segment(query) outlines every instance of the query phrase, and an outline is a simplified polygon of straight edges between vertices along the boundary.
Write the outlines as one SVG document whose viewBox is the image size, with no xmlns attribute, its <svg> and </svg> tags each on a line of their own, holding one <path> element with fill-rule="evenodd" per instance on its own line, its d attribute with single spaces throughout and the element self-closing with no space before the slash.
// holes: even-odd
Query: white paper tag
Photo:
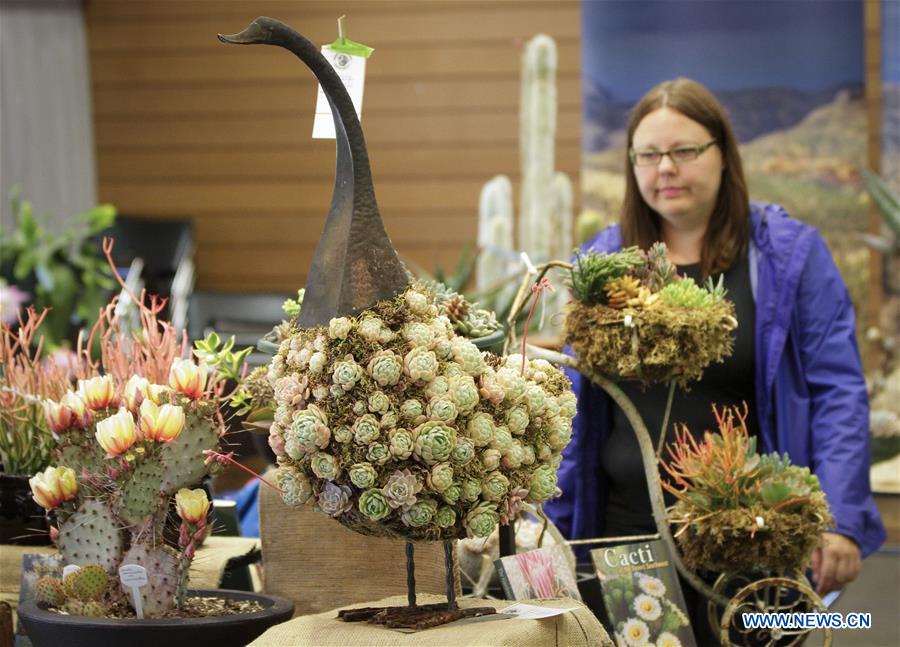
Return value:
<svg viewBox="0 0 900 647">
<path fill-rule="evenodd" d="M 322 47 L 321 52 L 335 70 L 343 83 L 350 97 L 359 119 L 361 120 L 361 116 L 365 76 L 366 58 L 335 51 L 326 45 Z M 335 139 L 334 123 L 331 108 L 324 91 L 319 85 L 313 128 L 312 139 Z"/>
<path fill-rule="evenodd" d="M 77 565 L 69 564 L 64 567 L 62 573 L 64 578 L 70 574 L 78 571 L 81 567 Z"/>
<path fill-rule="evenodd" d="M 136 564 L 127 564 L 119 567 L 119 576 L 122 584 L 130 589 L 132 596 L 133 605 L 138 619 L 143 619 L 142 602 L 142 595 L 140 591 L 140 587 L 145 586 L 148 582 L 147 573 L 145 568 Z"/>
<path fill-rule="evenodd" d="M 120 567 L 119 571 L 119 575 L 123 585 L 130 587 L 140 587 L 146 585 L 148 581 L 147 573 L 145 568 L 136 564 L 127 564 Z"/>
<path fill-rule="evenodd" d="M 542 607 L 521 603 L 517 603 L 499 611 L 498 615 L 508 616 L 514 619 L 526 620 L 546 618 L 564 614 L 577 608 L 578 607 L 564 608 L 558 608 Z"/>
</svg>

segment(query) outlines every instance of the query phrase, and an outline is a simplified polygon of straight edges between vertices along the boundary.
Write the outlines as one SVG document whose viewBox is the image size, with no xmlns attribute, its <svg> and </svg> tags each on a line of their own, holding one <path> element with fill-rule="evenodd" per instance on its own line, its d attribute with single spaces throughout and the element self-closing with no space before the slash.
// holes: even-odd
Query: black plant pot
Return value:
<svg viewBox="0 0 900 647">
<path fill-rule="evenodd" d="M 149 647 L 244 647 L 270 627 L 290 619 L 294 609 L 294 603 L 281 597 L 230 590 L 190 590 L 189 595 L 226 598 L 234 600 L 254 600 L 263 605 L 264 609 L 254 613 L 200 618 L 120 619 L 93 618 L 66 615 L 41 609 L 32 601 L 23 602 L 16 611 L 34 647 L 96 647 L 100 646 Z"/>
<path fill-rule="evenodd" d="M 33 546 L 50 544 L 49 531 L 43 508 L 34 501 L 29 483 L 29 475 L 13 475 L 0 473 L 0 544 L 9 544 Z"/>
</svg>

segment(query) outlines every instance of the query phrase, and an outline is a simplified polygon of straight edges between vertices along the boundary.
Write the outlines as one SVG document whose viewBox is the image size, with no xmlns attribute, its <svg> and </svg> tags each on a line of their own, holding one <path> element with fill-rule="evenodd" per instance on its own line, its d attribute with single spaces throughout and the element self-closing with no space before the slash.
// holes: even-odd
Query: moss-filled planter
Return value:
<svg viewBox="0 0 900 647">
<path fill-rule="evenodd" d="M 807 566 L 811 552 L 820 542 L 820 533 L 828 528 L 832 522 L 824 496 L 819 492 L 806 504 L 801 512 L 783 512 L 753 507 L 720 511 L 700 517 L 676 537 L 685 565 L 694 570 L 705 570 L 717 572 L 800 572 Z M 673 516 L 683 517 L 685 508 L 680 501 L 673 510 Z"/>
<path fill-rule="evenodd" d="M 294 603 L 280 597 L 230 590 L 189 591 L 189 595 L 226 597 L 235 600 L 250 600 L 259 602 L 264 608 L 252 613 L 199 618 L 121 619 L 93 618 L 67 615 L 41 609 L 31 600 L 19 605 L 18 614 L 34 647 L 91 647 L 120 645 L 130 647 L 244 647 L 270 627 L 292 618 Z"/>
<path fill-rule="evenodd" d="M 665 382 L 675 377 L 682 385 L 700 379 L 705 368 L 713 361 L 721 362 L 732 353 L 736 323 L 733 304 L 723 301 L 707 308 L 691 308 L 670 306 L 660 303 L 649 309 L 636 310 L 612 308 L 604 305 L 589 306 L 574 301 L 567 306 L 565 330 L 567 343 L 584 363 L 601 374 L 616 379 L 634 379 L 649 383 Z"/>
</svg>

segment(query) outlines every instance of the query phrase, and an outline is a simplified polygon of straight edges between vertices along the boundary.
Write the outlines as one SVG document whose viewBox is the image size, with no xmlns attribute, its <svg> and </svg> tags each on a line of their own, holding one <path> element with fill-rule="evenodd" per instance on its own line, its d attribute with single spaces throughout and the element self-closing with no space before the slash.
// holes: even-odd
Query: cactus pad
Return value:
<svg viewBox="0 0 900 647">
<path fill-rule="evenodd" d="M 64 578 L 63 585 L 68 595 L 84 602 L 100 600 L 106 592 L 109 581 L 108 575 L 101 565 L 89 564 L 70 574 Z"/>
<path fill-rule="evenodd" d="M 64 438 L 64 444 L 60 445 L 57 451 L 56 462 L 61 465 L 72 468 L 77 474 L 84 470 L 94 473 L 102 472 L 105 466 L 106 459 L 103 450 L 93 437 L 82 431 L 72 431 L 69 436 Z"/>
<path fill-rule="evenodd" d="M 174 494 L 178 489 L 195 485 L 207 474 L 208 468 L 203 459 L 203 450 L 219 448 L 219 432 L 209 420 L 192 411 L 187 415 L 183 431 L 174 441 L 163 446 L 161 450 L 161 462 L 164 468 L 160 490 L 169 495 Z"/>
<path fill-rule="evenodd" d="M 124 540 L 115 518 L 102 499 L 90 498 L 84 501 L 75 512 L 59 524 L 59 536 L 57 543 L 60 552 L 67 563 L 81 565 L 98 564 L 109 573 L 114 572 L 119 564 L 119 556 L 124 549 Z"/>
<path fill-rule="evenodd" d="M 165 545 L 151 546 L 141 543 L 134 543 L 122 559 L 122 564 L 138 564 L 147 570 L 148 584 L 140 589 L 142 596 L 142 605 L 145 616 L 149 617 L 158 616 L 175 606 L 176 596 L 181 578 L 179 571 L 179 561 L 174 550 Z M 129 589 L 128 597 L 133 607 L 133 600 Z"/>
<path fill-rule="evenodd" d="M 83 615 L 87 617 L 93 617 L 98 618 L 105 617 L 109 611 L 100 601 L 92 600 L 84 603 L 83 611 Z"/>
<path fill-rule="evenodd" d="M 78 615 L 80 616 L 85 615 L 85 603 L 81 601 L 76 599 L 72 599 L 67 601 L 63 607 L 62 607 L 64 611 L 70 615 Z"/>
<path fill-rule="evenodd" d="M 122 496 L 120 516 L 124 522 L 130 525 L 135 525 L 155 512 L 167 503 L 167 498 L 161 495 L 159 486 L 163 472 L 163 466 L 154 462 L 148 462 L 140 465 L 124 478 L 128 479 L 122 485 Z"/>
<path fill-rule="evenodd" d="M 42 607 L 50 606 L 55 607 L 60 607 L 66 602 L 66 594 L 62 584 L 59 579 L 49 575 L 45 575 L 38 580 L 34 587 L 34 598 L 36 603 Z"/>
</svg>

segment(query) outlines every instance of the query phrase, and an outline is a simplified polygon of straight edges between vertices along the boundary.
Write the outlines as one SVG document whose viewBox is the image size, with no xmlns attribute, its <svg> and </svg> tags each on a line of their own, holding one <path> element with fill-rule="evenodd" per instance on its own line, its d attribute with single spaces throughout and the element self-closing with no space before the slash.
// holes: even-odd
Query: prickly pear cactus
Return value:
<svg viewBox="0 0 900 647">
<path fill-rule="evenodd" d="M 204 491 L 190 489 L 219 467 L 217 463 L 207 464 L 205 451 L 217 449 L 223 428 L 219 411 L 222 376 L 208 379 L 207 368 L 190 360 L 173 360 L 169 384 L 152 384 L 142 376 L 133 376 L 124 384 L 117 384 L 111 375 L 83 380 L 78 393 L 69 392 L 60 403 L 49 404 L 59 442 L 55 456 L 70 463 L 53 466 L 31 479 L 36 501 L 56 512 L 59 552 L 67 563 L 84 567 L 66 580 L 69 595 L 60 609 L 84 615 L 102 615 L 105 604 L 124 602 L 127 597 L 116 574 L 122 565 L 135 564 L 147 567 L 150 583 L 145 590 L 147 615 L 159 615 L 183 602 L 190 562 L 205 531 L 209 502 Z M 177 534 L 166 532 L 170 508 L 175 508 L 182 519 Z M 48 597 L 53 597 L 52 583 L 46 585 Z M 185 495 L 187 508 L 178 502 Z M 171 534 L 172 547 L 165 544 Z M 77 418 L 66 406 L 79 413 Z"/>
<path fill-rule="evenodd" d="M 67 563 L 79 565 L 98 564 L 111 573 L 118 567 L 125 544 L 121 525 L 114 516 L 112 510 L 99 498 L 85 498 L 75 512 L 59 523 L 59 534 L 57 546 Z"/>
</svg>

